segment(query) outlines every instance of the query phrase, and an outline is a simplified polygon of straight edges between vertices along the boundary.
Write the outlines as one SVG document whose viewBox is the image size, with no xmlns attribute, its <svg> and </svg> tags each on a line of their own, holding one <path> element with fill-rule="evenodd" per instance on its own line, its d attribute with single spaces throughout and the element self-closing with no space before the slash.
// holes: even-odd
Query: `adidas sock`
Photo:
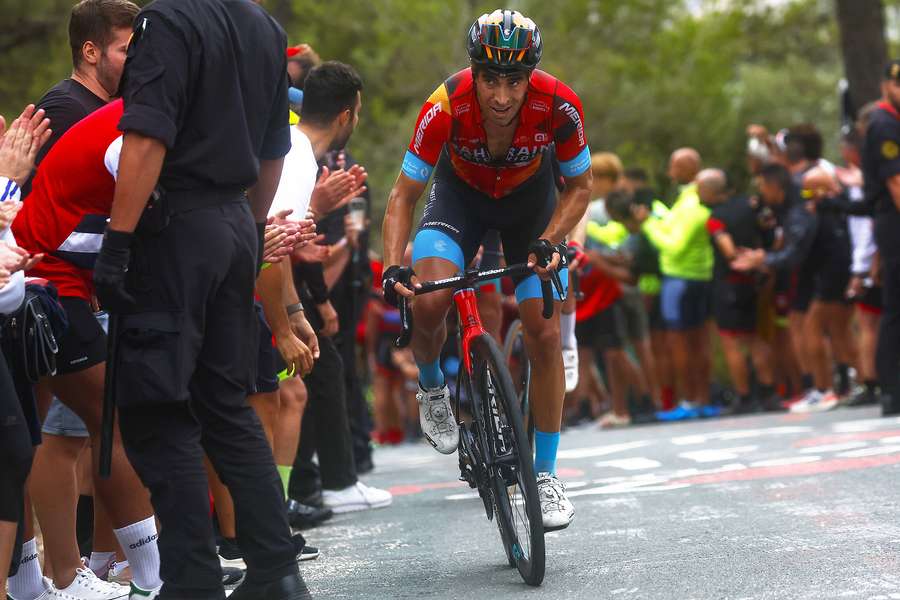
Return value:
<svg viewBox="0 0 900 600">
<path fill-rule="evenodd" d="M 576 314 L 574 313 L 561 313 L 560 318 L 560 328 L 562 348 L 565 350 L 573 350 L 577 349 L 577 342 L 575 334 Z"/>
<path fill-rule="evenodd" d="M 444 376 L 440 367 L 439 358 L 431 363 L 424 364 L 416 363 L 419 370 L 419 383 L 423 389 L 437 389 L 442 388 L 445 382 Z"/>
<path fill-rule="evenodd" d="M 152 590 L 162 585 L 159 573 L 160 561 L 157 543 L 158 534 L 154 517 L 152 515 L 148 518 L 119 529 L 115 529 L 114 532 L 125 554 L 131 568 L 134 582 L 138 587 L 144 590 Z"/>
<path fill-rule="evenodd" d="M 288 489 L 293 467 L 292 465 L 275 465 L 278 472 L 282 482 L 285 496 L 286 500 L 288 497 Z"/>
<path fill-rule="evenodd" d="M 544 472 L 556 474 L 556 460 L 560 438 L 560 432 L 548 433 L 535 429 L 534 441 L 535 445 L 535 452 L 534 469 L 536 474 Z"/>
<path fill-rule="evenodd" d="M 106 579 L 111 562 L 116 558 L 116 552 L 92 552 L 89 561 L 88 567 L 101 579 Z"/>
<path fill-rule="evenodd" d="M 15 598 L 30 600 L 39 597 L 45 590 L 42 572 L 37 550 L 36 539 L 32 539 L 22 545 L 22 555 L 17 574 L 8 579 L 8 594 Z"/>
</svg>

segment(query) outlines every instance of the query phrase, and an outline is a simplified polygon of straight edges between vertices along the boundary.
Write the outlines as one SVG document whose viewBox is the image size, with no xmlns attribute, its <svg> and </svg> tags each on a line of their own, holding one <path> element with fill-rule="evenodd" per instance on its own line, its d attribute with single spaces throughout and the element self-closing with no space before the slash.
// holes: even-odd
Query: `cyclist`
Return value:
<svg viewBox="0 0 900 600">
<path fill-rule="evenodd" d="M 399 294 L 410 298 L 418 277 L 428 281 L 454 275 L 471 262 L 487 230 L 499 231 L 507 264 L 530 262 L 535 273 L 515 281 L 527 352 L 533 367 L 532 395 L 535 426 L 535 462 L 544 526 L 550 530 L 567 527 L 575 512 L 555 471 L 564 389 L 564 380 L 559 325 L 559 295 L 552 320 L 543 320 L 540 284 L 560 263 L 563 239 L 584 214 L 591 190 L 590 157 L 580 99 L 563 83 L 536 68 L 542 54 L 542 38 L 535 22 L 515 11 L 498 9 L 475 20 L 466 39 L 471 66 L 451 76 L 435 90 L 423 107 L 401 171 L 389 197 L 383 229 L 385 268 L 383 279 L 386 301 L 397 305 Z M 426 437 L 439 452 L 450 455 L 458 446 L 458 429 L 450 405 L 450 395 L 437 360 L 446 336 L 444 321 L 451 302 L 451 291 L 418 297 L 413 304 L 414 327 L 412 347 L 419 370 L 420 422 Z M 416 205 L 433 171 L 435 177 L 414 243 L 412 268 L 400 267 Z M 554 149 L 566 187 L 558 199 L 550 154 Z M 565 282 L 568 274 L 563 268 L 559 273 Z"/>
</svg>

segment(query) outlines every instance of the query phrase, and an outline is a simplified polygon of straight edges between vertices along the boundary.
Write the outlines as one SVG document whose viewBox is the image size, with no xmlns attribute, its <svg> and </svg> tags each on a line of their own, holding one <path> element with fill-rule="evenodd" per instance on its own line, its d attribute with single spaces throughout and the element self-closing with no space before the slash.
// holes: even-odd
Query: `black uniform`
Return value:
<svg viewBox="0 0 900 600">
<path fill-rule="evenodd" d="M 884 396 L 886 414 L 900 412 L 900 322 L 900 214 L 887 188 L 887 180 L 900 174 L 900 114 L 889 104 L 883 103 L 872 115 L 866 137 L 863 155 L 863 169 L 865 182 L 866 200 L 875 211 L 875 238 L 880 253 L 884 304 L 879 333 L 876 363 L 879 378 Z"/>
<path fill-rule="evenodd" d="M 756 279 L 753 274 L 743 273 L 732 270 L 728 261 L 714 243 L 715 260 L 713 273 L 714 285 L 713 307 L 717 326 L 721 332 L 736 334 L 754 334 L 757 327 L 757 294 Z M 714 236 L 724 232 L 732 238 L 735 247 L 754 248 L 761 247 L 761 236 L 758 228 L 756 208 L 748 197 L 736 196 L 723 203 L 713 206 L 708 224 L 709 233 Z"/>
<path fill-rule="evenodd" d="M 238 542 L 248 566 L 247 582 L 262 583 L 297 575 L 297 566 L 285 509 L 282 486 L 258 418 L 245 401 L 254 379 L 258 320 L 254 312 L 253 292 L 257 269 L 257 229 L 244 191 L 258 180 L 259 161 L 281 159 L 290 148 L 284 31 L 252 0 L 156 0 L 138 14 L 121 86 L 125 109 L 119 128 L 161 140 L 168 150 L 158 184 L 163 196 L 144 212 L 134 237 L 126 287 L 136 300 L 136 309 L 120 316 L 116 392 L 124 447 L 133 466 L 148 489 L 161 526 L 160 542 L 162 598 L 225 598 L 213 534 L 202 454 L 206 452 L 235 501 Z"/>
</svg>

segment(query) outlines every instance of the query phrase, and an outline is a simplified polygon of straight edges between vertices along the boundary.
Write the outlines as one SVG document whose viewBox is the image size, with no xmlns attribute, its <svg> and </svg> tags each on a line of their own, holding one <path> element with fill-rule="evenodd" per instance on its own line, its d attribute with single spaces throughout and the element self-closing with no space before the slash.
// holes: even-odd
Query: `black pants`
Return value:
<svg viewBox="0 0 900 600">
<path fill-rule="evenodd" d="M 14 575 L 18 570 L 23 528 L 24 486 L 32 465 L 33 451 L 32 440 L 24 413 L 5 360 L 0 355 L 0 521 L 19 523 L 15 544 L 12 565 L 0 565 L 4 569 L 10 569 L 9 574 Z"/>
<path fill-rule="evenodd" d="M 128 457 L 151 494 L 152 503 L 161 524 L 159 543 L 163 589 L 160 598 L 224 598 L 219 561 L 216 553 L 203 460 L 204 450 L 233 497 L 236 513 L 237 538 L 248 566 L 247 579 L 257 582 L 271 581 L 298 572 L 279 478 L 270 448 L 257 417 L 245 398 L 254 377 L 258 323 L 253 308 L 257 245 L 254 223 L 247 202 L 232 198 L 231 202 L 176 214 L 159 233 L 139 233 L 135 240 L 128 284 L 137 301 L 136 313 L 119 316 L 116 392 L 121 432 Z"/>
<path fill-rule="evenodd" d="M 300 443 L 289 488 L 290 497 L 301 498 L 317 490 L 316 470 L 312 464 L 313 453 L 318 455 L 321 488 L 329 490 L 338 490 L 354 485 L 357 480 L 346 400 L 343 362 L 333 340 L 329 337 L 318 335 L 320 355 L 312 370 L 304 379 L 308 392 L 308 402 L 302 424 Z"/>
<path fill-rule="evenodd" d="M 882 390 L 886 395 L 890 395 L 894 403 L 900 403 L 900 256 L 889 256 L 883 255 L 881 259 L 883 290 L 883 310 L 880 323 L 876 357 L 877 372 Z"/>
<path fill-rule="evenodd" d="M 369 408 L 364 395 L 359 373 L 355 367 L 356 363 L 355 350 L 355 327 L 351 330 L 341 331 L 336 335 L 334 340 L 344 365 L 344 373 L 349 423 L 351 434 L 353 453 L 356 465 L 370 461 L 372 455 L 371 438 L 372 422 Z"/>
</svg>

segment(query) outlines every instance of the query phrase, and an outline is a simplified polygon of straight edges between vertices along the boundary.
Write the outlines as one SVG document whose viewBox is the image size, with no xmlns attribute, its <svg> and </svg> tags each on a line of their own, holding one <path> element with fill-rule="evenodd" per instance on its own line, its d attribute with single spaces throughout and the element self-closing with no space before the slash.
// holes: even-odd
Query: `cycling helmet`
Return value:
<svg viewBox="0 0 900 600">
<path fill-rule="evenodd" d="M 471 26 L 467 40 L 467 49 L 471 62 L 475 65 L 484 66 L 492 70 L 501 72 L 520 71 L 532 71 L 540 61 L 542 53 L 542 39 L 538 28 L 534 21 L 515 10 L 498 9 L 491 13 L 480 16 Z"/>
</svg>

